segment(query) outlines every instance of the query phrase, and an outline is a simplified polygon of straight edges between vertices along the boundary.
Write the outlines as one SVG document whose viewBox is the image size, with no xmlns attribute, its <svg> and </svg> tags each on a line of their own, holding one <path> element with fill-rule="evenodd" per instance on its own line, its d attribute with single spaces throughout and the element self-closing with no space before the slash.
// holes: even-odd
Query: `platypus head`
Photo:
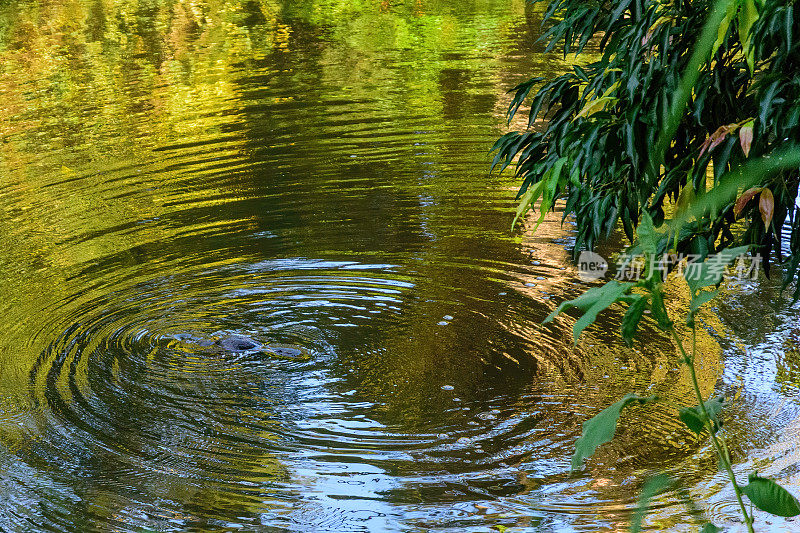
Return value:
<svg viewBox="0 0 800 533">
<path fill-rule="evenodd" d="M 252 339 L 244 336 L 234 335 L 224 337 L 215 341 L 215 345 L 216 345 L 226 352 L 231 352 L 238 353 L 245 352 L 261 348 L 260 344 Z"/>
</svg>

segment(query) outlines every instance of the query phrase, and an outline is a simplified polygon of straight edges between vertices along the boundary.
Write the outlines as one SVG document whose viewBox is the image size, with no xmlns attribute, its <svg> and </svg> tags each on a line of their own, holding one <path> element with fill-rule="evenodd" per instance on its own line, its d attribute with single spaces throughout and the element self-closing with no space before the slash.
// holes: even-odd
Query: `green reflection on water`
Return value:
<svg viewBox="0 0 800 533">
<path fill-rule="evenodd" d="M 240 522 L 252 530 L 265 523 L 290 529 L 308 525 L 381 529 L 429 523 L 482 531 L 502 511 L 543 532 L 571 524 L 588 531 L 624 524 L 634 476 L 657 466 L 685 468 L 692 483 L 715 469 L 713 465 L 685 466 L 694 448 L 662 412 L 642 412 L 579 483 L 565 477 L 572 446 L 583 420 L 630 389 L 686 398 L 690 390 L 680 374 L 671 370 L 673 348 L 653 336 L 637 353 L 616 342 L 617 316 L 610 315 L 579 349 L 570 348 L 568 321 L 544 331 L 537 324 L 561 300 L 583 288 L 575 285 L 557 212 L 533 238 L 508 234 L 516 184 L 511 176 L 487 176 L 489 146 L 503 130 L 508 88 L 533 73 L 549 75 L 565 68 L 563 60 L 534 46 L 541 15 L 521 0 L 509 1 L 63 1 L 2 3 L 0 10 L 0 304 L 7 326 L 0 342 L 0 440 L 9 451 L 2 464 L 12 500 L 3 510 L 55 529 L 104 530 L 114 526 L 209 530 Z M 204 358 L 175 348 L 179 333 L 210 337 L 222 329 L 309 348 L 311 361 Z M 711 392 L 720 373 L 718 349 L 706 338 L 703 386 Z M 494 506 L 486 518 L 468 505 L 488 501 Z M 50 499 L 39 515 L 20 510 Z M 464 511 L 458 526 L 449 523 L 452 509 Z M 666 520 L 680 521 L 673 505 Z"/>
</svg>

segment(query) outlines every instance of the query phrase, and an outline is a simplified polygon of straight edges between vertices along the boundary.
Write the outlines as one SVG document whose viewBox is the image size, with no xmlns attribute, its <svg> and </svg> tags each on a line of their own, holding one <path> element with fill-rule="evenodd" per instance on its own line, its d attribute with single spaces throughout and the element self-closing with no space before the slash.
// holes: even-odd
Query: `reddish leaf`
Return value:
<svg viewBox="0 0 800 533">
<path fill-rule="evenodd" d="M 745 157 L 748 157 L 752 142 L 753 138 L 753 122 L 754 121 L 750 120 L 742 126 L 739 132 L 739 138 L 741 147 Z"/>
<path fill-rule="evenodd" d="M 730 124 L 728 125 L 720 126 L 714 133 L 705 140 L 701 147 L 698 157 L 700 157 L 707 151 L 711 151 L 716 147 L 723 142 L 728 134 L 733 133 L 738 128 L 738 124 Z"/>
<path fill-rule="evenodd" d="M 737 219 L 739 217 L 742 211 L 754 196 L 762 191 L 762 187 L 756 187 L 748 190 L 743 193 L 737 200 L 735 204 L 733 209 L 734 215 Z"/>
<path fill-rule="evenodd" d="M 713 151 L 713 149 L 723 142 L 728 133 L 728 129 L 722 129 L 726 127 L 722 127 L 711 136 L 711 142 L 708 148 L 709 152 Z"/>
<path fill-rule="evenodd" d="M 772 193 L 768 188 L 764 188 L 761 193 L 759 203 L 759 208 L 765 228 L 769 229 L 772 219 L 774 211 L 774 198 Z"/>
<path fill-rule="evenodd" d="M 699 155 L 698 153 L 698 158 L 702 157 L 703 154 L 707 151 L 709 146 L 711 142 L 711 138 L 709 135 L 704 141 L 700 148 Z"/>
</svg>

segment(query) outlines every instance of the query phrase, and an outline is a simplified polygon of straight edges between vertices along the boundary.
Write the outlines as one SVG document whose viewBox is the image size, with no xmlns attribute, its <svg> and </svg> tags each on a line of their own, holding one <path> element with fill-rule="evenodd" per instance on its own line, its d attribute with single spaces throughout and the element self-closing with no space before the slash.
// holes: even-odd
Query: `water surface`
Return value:
<svg viewBox="0 0 800 533">
<path fill-rule="evenodd" d="M 670 407 L 634 410 L 620 424 L 618 439 L 600 450 L 582 474 L 569 475 L 569 459 L 583 421 L 630 390 L 691 404 L 690 386 L 676 364 L 675 348 L 646 325 L 642 342 L 628 350 L 618 340 L 619 314 L 609 313 L 577 348 L 571 345 L 571 318 L 543 328 L 538 324 L 559 302 L 584 290 L 569 257 L 570 229 L 555 213 L 536 235 L 510 228 L 516 184 L 511 176 L 488 175 L 488 148 L 505 129 L 506 91 L 531 75 L 553 76 L 568 64 L 536 45 L 541 15 L 520 0 L 220 1 L 13 0 L 0 5 L 0 314 L 0 531 L 486 531 L 495 523 L 530 531 L 610 531 L 624 528 L 642 482 L 653 471 L 666 470 L 679 477 L 718 522 L 733 523 L 732 495 L 715 468 L 712 450 L 681 429 Z M 705 392 L 738 393 L 725 425 L 740 473 L 756 467 L 797 490 L 800 365 L 796 310 L 776 311 L 774 282 L 736 284 L 705 322 L 701 378 Z M 672 491 L 658 498 L 651 527 L 684 532 L 691 519 Z M 213 349 L 214 342 L 233 336 L 289 351 Z"/>
</svg>

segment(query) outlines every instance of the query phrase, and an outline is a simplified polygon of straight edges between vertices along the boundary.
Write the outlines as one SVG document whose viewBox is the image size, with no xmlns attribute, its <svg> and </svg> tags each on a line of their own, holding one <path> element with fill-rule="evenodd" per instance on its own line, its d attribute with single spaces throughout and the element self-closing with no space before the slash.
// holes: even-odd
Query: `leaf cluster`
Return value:
<svg viewBox="0 0 800 533">
<path fill-rule="evenodd" d="M 658 227 L 674 206 L 687 203 L 717 185 L 725 174 L 753 158 L 770 155 L 777 149 L 800 140 L 800 14 L 793 0 L 732 0 L 723 12 L 710 53 L 701 58 L 686 96 L 686 106 L 675 113 L 684 71 L 696 65 L 692 55 L 713 5 L 710 0 L 622 0 L 615 2 L 576 0 L 550 0 L 545 18 L 548 28 L 543 37 L 549 49 L 561 48 L 564 54 L 582 54 L 595 60 L 547 81 L 537 77 L 514 87 L 514 97 L 508 111 L 509 121 L 528 103 L 528 129 L 507 133 L 495 143 L 493 166 L 502 170 L 516 162 L 515 173 L 521 179 L 519 216 L 541 197 L 541 214 L 552 208 L 558 197 L 565 200 L 564 217 L 574 216 L 577 224 L 575 251 L 592 248 L 620 223 L 631 241 L 643 212 L 647 212 Z M 675 250 L 704 256 L 735 244 L 753 245 L 753 251 L 760 253 L 767 273 L 771 262 L 786 263 L 786 285 L 794 279 L 800 265 L 800 214 L 795 204 L 800 176 L 796 167 L 764 174 L 754 186 L 767 190 L 771 196 L 771 216 L 767 219 L 759 202 L 748 202 L 736 209 L 736 198 L 702 212 L 680 231 Z M 789 241 L 790 254 L 781 253 L 782 238 Z M 745 228 L 737 232 L 737 218 L 746 219 Z"/>
</svg>

